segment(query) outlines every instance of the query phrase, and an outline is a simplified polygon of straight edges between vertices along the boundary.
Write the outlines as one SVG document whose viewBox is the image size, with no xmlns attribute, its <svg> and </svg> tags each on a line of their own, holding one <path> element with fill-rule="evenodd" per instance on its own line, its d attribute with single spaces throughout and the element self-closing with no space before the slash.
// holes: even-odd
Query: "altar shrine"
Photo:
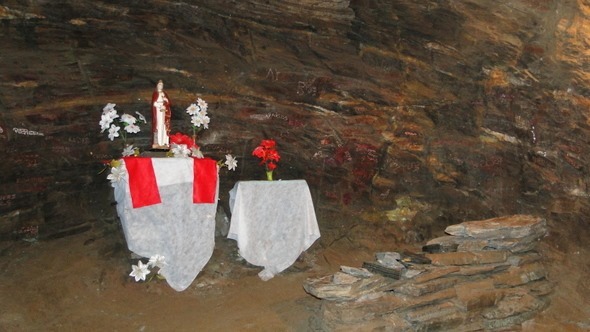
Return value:
<svg viewBox="0 0 590 332">
<path fill-rule="evenodd" d="M 166 257 L 166 266 L 160 269 L 160 273 L 174 290 L 180 291 L 185 290 L 193 281 L 209 260 L 214 250 L 215 215 L 217 207 L 219 184 L 216 161 L 208 158 L 145 158 L 130 157 L 122 159 L 121 169 L 126 170 L 119 181 L 113 182 L 114 192 L 117 203 L 117 209 L 129 250 L 142 257 L 150 257 L 157 254 Z"/>
</svg>

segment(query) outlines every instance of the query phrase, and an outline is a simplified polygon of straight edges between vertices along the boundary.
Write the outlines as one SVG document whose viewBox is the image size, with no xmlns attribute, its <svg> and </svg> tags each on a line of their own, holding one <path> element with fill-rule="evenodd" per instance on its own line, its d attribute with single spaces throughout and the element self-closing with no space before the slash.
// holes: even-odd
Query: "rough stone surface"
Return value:
<svg viewBox="0 0 590 332">
<path fill-rule="evenodd" d="M 209 103 L 212 122 L 198 138 L 204 154 L 219 159 L 229 152 L 239 157 L 239 171 L 222 174 L 222 201 L 236 180 L 263 179 L 264 172 L 250 153 L 262 138 L 276 138 L 283 157 L 274 177 L 285 179 L 304 178 L 309 182 L 322 224 L 322 240 L 329 244 L 344 233 L 357 243 L 375 246 L 377 233 L 399 241 L 420 242 L 452 223 L 517 213 L 542 214 L 559 222 L 582 220 L 582 228 L 587 228 L 588 197 L 589 131 L 587 114 L 590 82 L 588 44 L 590 9 L 584 1 L 417 1 L 404 0 L 316 1 L 209 0 L 105 2 L 97 1 L 33 1 L 5 0 L 0 6 L 0 41 L 2 45 L 0 80 L 0 152 L 6 157 L 0 168 L 0 233 L 3 239 L 46 238 L 63 230 L 84 231 L 84 223 L 112 223 L 116 217 L 101 161 L 120 156 L 121 141 L 110 142 L 98 129 L 99 112 L 107 102 L 116 103 L 121 110 L 146 112 L 149 98 L 157 80 L 162 79 L 173 102 L 173 131 L 189 131 L 190 125 L 184 109 L 199 96 Z M 352 229 L 335 222 L 330 211 L 346 214 L 364 210 L 378 216 L 382 223 Z M 141 148 L 149 147 L 149 133 L 142 131 L 132 139 Z"/>
</svg>

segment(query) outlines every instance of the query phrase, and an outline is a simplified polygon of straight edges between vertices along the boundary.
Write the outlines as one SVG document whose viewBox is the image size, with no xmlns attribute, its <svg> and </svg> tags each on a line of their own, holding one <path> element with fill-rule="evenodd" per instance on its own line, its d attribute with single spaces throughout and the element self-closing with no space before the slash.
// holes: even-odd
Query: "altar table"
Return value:
<svg viewBox="0 0 590 332">
<path fill-rule="evenodd" d="M 177 291 L 182 291 L 190 285 L 211 257 L 214 249 L 215 225 L 219 183 L 215 161 L 206 158 L 196 161 L 192 158 L 131 158 L 123 158 L 122 168 L 126 171 L 121 180 L 113 183 L 115 198 L 117 202 L 117 210 L 129 250 L 142 257 L 150 257 L 157 254 L 165 257 L 166 265 L 160 271 L 170 286 Z M 206 203 L 202 202 L 195 203 L 197 188 L 202 183 L 208 183 L 212 188 Z M 154 179 L 159 202 L 141 186 L 149 185 Z M 132 198 L 131 190 L 139 191 Z"/>
<path fill-rule="evenodd" d="M 320 236 L 319 230 L 313 204 L 307 183 L 303 180 L 290 180 L 286 181 L 238 181 L 230 192 L 230 209 L 232 213 L 228 238 L 236 240 L 239 248 L 239 253 L 248 263 L 265 268 L 257 275 L 263 280 L 270 279 L 293 264 L 303 251 L 307 250 Z"/>
</svg>

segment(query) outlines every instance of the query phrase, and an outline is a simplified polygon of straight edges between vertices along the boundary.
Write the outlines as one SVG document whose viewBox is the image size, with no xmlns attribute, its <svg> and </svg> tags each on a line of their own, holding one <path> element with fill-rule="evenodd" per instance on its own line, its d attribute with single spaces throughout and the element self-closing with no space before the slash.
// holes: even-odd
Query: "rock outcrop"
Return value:
<svg viewBox="0 0 590 332">
<path fill-rule="evenodd" d="M 445 232 L 451 235 L 430 240 L 423 248 L 424 252 L 419 254 L 387 252 L 377 254 L 375 262 L 366 262 L 362 268 L 342 267 L 340 272 L 324 277 L 306 280 L 304 287 L 308 293 L 323 300 L 321 313 L 316 317 L 315 323 L 320 329 L 332 331 L 373 331 L 486 331 L 512 329 L 534 316 L 548 305 L 548 297 L 554 286 L 547 278 L 547 273 L 543 265 L 543 257 L 534 250 L 537 243 L 547 232 L 545 219 L 527 215 L 515 215 L 498 218 L 467 222 L 447 227 Z"/>
</svg>

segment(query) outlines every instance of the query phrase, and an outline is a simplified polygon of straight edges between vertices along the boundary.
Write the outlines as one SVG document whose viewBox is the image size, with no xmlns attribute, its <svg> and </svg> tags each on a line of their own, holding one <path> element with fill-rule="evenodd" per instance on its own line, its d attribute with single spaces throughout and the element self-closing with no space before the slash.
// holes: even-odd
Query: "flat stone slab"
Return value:
<svg viewBox="0 0 590 332">
<path fill-rule="evenodd" d="M 498 238 L 479 238 L 460 236 L 454 236 L 450 235 L 438 237 L 428 241 L 422 250 L 432 253 L 436 253 L 464 251 L 499 250 L 508 250 L 514 253 L 520 253 L 530 251 L 536 247 L 540 238 L 546 234 L 546 230 L 542 227 L 535 227 L 530 235 L 518 238 L 510 238 L 506 237 Z"/>
<path fill-rule="evenodd" d="M 303 287 L 306 292 L 320 299 L 335 301 L 353 301 L 367 294 L 376 293 L 394 289 L 395 279 L 386 278 L 379 275 L 374 275 L 368 278 L 359 278 L 340 272 L 331 276 L 327 276 L 319 278 L 310 278 L 305 281 Z"/>
<path fill-rule="evenodd" d="M 472 252 L 455 252 L 441 253 L 425 254 L 431 261 L 433 265 L 475 265 L 482 264 L 501 263 L 506 261 L 509 256 L 508 251 L 476 251 Z"/>
<path fill-rule="evenodd" d="M 546 222 L 544 218 L 527 215 L 513 215 L 483 220 L 463 222 L 464 223 L 448 226 L 445 230 L 446 233 L 451 235 L 478 238 L 492 238 L 496 239 L 511 238 L 523 238 L 541 232 L 546 232 Z"/>
</svg>

